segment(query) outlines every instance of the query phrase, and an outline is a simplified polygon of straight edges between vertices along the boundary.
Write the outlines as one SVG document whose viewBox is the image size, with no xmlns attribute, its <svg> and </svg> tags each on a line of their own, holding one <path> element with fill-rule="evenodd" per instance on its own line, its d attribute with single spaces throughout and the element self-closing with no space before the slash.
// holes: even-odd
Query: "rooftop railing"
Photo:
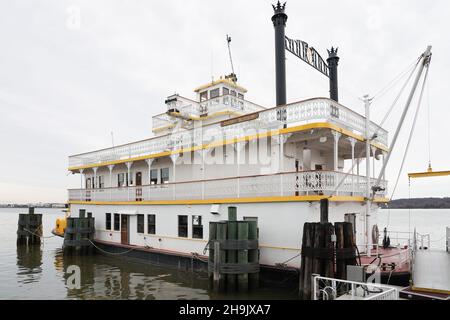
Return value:
<svg viewBox="0 0 450 320">
<path fill-rule="evenodd" d="M 182 130 L 172 133 L 111 148 L 75 155 L 69 157 L 69 167 L 100 164 L 104 162 L 127 159 L 147 155 L 155 154 L 176 149 L 195 147 L 213 142 L 243 137 L 250 133 L 261 132 L 271 130 L 308 123 L 315 121 L 322 121 L 335 124 L 361 136 L 365 136 L 365 118 L 359 114 L 347 108 L 332 100 L 325 98 L 316 98 L 252 113 L 250 118 L 243 121 L 238 121 L 224 125 L 219 125 L 215 123 L 203 126 L 201 124 L 189 130 Z M 370 126 L 370 136 L 376 135 L 374 141 L 386 147 L 388 143 L 388 132 L 371 121 Z M 245 108 L 257 108 L 257 105 L 246 102 Z M 213 107 L 213 99 L 203 103 L 209 103 Z M 234 98 L 229 101 L 231 105 Z M 225 96 L 219 98 L 224 99 Z M 167 121 L 163 119 L 159 121 Z"/>
</svg>

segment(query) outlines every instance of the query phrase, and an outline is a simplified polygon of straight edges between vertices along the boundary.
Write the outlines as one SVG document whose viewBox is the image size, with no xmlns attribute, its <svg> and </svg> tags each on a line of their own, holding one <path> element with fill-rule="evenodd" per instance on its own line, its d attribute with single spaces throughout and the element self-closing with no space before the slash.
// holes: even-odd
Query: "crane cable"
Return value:
<svg viewBox="0 0 450 320">
<path fill-rule="evenodd" d="M 413 65 L 417 66 L 417 64 L 420 59 L 419 57 L 419 59 L 415 59 L 408 67 L 401 72 L 389 82 L 386 86 L 381 89 L 374 95 L 372 99 L 375 100 L 383 96 L 393 88 L 396 84 L 399 81 L 415 66 Z"/>
<path fill-rule="evenodd" d="M 393 191 L 391 195 L 391 199 L 392 199 L 396 190 L 402 171 L 407 155 L 412 138 L 419 112 L 424 92 L 427 79 L 429 70 L 429 62 L 426 66 L 426 72 L 424 77 L 420 94 L 417 106 L 409 136 L 405 151 L 403 157 L 402 161 L 395 185 Z"/>
<path fill-rule="evenodd" d="M 378 134 L 378 133 L 381 129 L 384 122 L 387 118 L 397 103 L 401 95 L 406 87 L 410 81 L 422 58 L 422 55 L 420 55 L 415 64 L 414 68 L 412 69 L 410 74 L 403 85 L 399 93 L 388 111 L 384 117 L 382 123 L 378 126 L 376 128 L 372 136 L 373 137 L 368 140 L 374 140 Z M 358 160 L 354 161 L 354 162 L 351 167 L 344 176 L 334 190 L 334 192 L 336 192 L 344 182 L 346 179 L 354 169 L 355 165 L 360 162 L 360 160 L 362 156 L 365 151 L 366 150 L 362 149 L 357 158 Z M 410 70 L 411 68 L 410 67 L 406 70 Z"/>
<path fill-rule="evenodd" d="M 400 90 L 399 94 L 398 94 L 394 100 L 394 101 L 383 118 L 380 124 L 380 127 L 382 127 L 392 111 L 394 107 L 397 103 L 403 92 L 413 75 L 419 64 L 421 58 L 420 56 L 406 81 Z"/>
</svg>

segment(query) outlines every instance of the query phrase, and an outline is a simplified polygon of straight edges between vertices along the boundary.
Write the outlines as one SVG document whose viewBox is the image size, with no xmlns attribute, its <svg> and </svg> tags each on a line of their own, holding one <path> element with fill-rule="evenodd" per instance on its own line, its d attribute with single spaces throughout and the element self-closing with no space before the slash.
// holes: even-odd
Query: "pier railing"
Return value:
<svg viewBox="0 0 450 320">
<path fill-rule="evenodd" d="M 367 283 L 331 278 L 324 277 L 316 275 L 312 275 L 312 300 L 399 300 L 399 293 L 397 289 L 392 287 L 376 283 Z"/>
<path fill-rule="evenodd" d="M 249 118 L 244 121 L 237 121 L 223 126 L 216 123 L 208 125 L 195 127 L 188 130 L 184 130 L 140 141 L 114 147 L 76 155 L 69 156 L 69 168 L 74 168 L 80 166 L 98 164 L 111 161 L 124 160 L 141 156 L 146 156 L 172 150 L 189 148 L 227 140 L 241 138 L 256 132 L 260 133 L 281 128 L 315 122 L 327 122 L 338 125 L 356 134 L 364 136 L 365 128 L 365 117 L 334 101 L 326 98 L 315 98 L 265 110 L 247 114 Z M 375 134 L 374 141 L 387 148 L 388 142 L 388 132 L 371 121 L 369 130 L 371 136 Z M 170 125 L 168 117 L 164 116 L 158 120 L 158 125 Z M 250 110 L 260 107 L 247 102 L 242 107 Z M 220 107 L 211 105 L 212 109 Z M 213 103 L 209 101 L 203 103 Z"/>
<path fill-rule="evenodd" d="M 144 201 L 167 200 L 184 200 L 238 198 L 313 195 L 364 196 L 365 192 L 365 176 L 346 175 L 342 172 L 326 171 L 310 171 L 308 172 L 299 172 L 252 176 L 171 183 L 128 187 L 93 189 L 69 189 L 69 201 Z M 378 197 L 384 197 L 386 191 L 377 194 Z M 371 179 L 371 185 L 375 184 L 375 179 Z M 386 181 L 382 181 L 382 185 L 386 186 Z"/>
</svg>

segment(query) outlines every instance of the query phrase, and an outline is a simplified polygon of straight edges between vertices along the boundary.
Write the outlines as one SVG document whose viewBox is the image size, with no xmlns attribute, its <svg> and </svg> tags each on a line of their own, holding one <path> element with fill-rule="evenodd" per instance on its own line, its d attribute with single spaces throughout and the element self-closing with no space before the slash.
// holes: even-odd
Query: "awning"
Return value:
<svg viewBox="0 0 450 320">
<path fill-rule="evenodd" d="M 138 211 L 136 210 L 119 210 L 117 213 L 121 215 L 130 215 L 128 216 L 137 215 L 138 213 Z"/>
</svg>

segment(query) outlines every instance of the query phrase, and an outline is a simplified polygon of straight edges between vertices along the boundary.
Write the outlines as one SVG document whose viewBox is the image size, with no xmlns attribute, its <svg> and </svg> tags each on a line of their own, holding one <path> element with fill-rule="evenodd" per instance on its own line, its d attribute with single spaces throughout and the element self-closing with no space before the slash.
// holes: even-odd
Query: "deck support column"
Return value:
<svg viewBox="0 0 450 320">
<path fill-rule="evenodd" d="M 356 140 L 355 138 L 349 137 L 348 139 L 351 145 L 351 162 L 352 168 L 351 172 L 352 176 L 352 195 L 353 197 L 355 192 L 354 183 L 354 175 L 355 157 L 355 150 Z"/>
<path fill-rule="evenodd" d="M 85 181 L 84 169 L 81 169 L 79 170 L 80 174 L 80 189 L 79 200 L 81 201 L 85 201 L 86 197 L 85 195 L 86 193 L 85 187 L 86 188 L 85 182 L 83 182 L 83 180 Z M 72 200 L 71 198 L 70 200 Z"/>
<path fill-rule="evenodd" d="M 173 200 L 176 200 L 176 165 L 177 159 L 178 159 L 180 155 L 178 154 L 173 154 L 169 157 L 171 158 L 173 167 L 172 174 L 173 181 L 172 182 Z"/>
<path fill-rule="evenodd" d="M 332 131 L 334 138 L 334 148 L 333 152 L 334 160 L 334 171 L 338 171 L 338 146 L 339 140 L 342 134 L 336 131 Z"/>
<path fill-rule="evenodd" d="M 375 164 L 376 156 L 375 158 L 376 152 L 376 147 L 372 146 L 371 145 L 372 157 L 372 164 L 373 178 L 376 179 L 376 175 L 375 172 L 376 172 L 375 168 Z"/>
<path fill-rule="evenodd" d="M 151 200 L 151 166 L 153 162 L 156 159 L 147 159 L 145 160 L 148 166 L 148 196 L 148 200 Z"/>
<path fill-rule="evenodd" d="M 245 148 L 245 142 L 239 142 L 235 144 L 236 157 L 237 165 L 237 198 L 240 198 L 240 170 L 242 150 Z"/>
<path fill-rule="evenodd" d="M 130 189 L 131 173 L 131 167 L 133 163 L 134 162 L 126 162 L 127 170 L 127 198 L 129 202 L 130 200 Z"/>
<path fill-rule="evenodd" d="M 92 187 L 93 185 L 93 191 L 92 200 L 95 201 L 96 199 L 97 180 L 97 173 L 98 167 L 94 167 L 93 169 L 94 173 L 93 182 Z"/>
<path fill-rule="evenodd" d="M 112 187 L 113 189 L 112 180 L 112 172 L 115 165 L 108 165 L 109 173 L 109 184 L 110 190 L 109 188 L 110 197 L 110 201 L 112 201 Z"/>
<path fill-rule="evenodd" d="M 283 186 L 284 182 L 283 180 L 284 164 L 284 146 L 285 138 L 283 135 L 279 135 L 278 139 L 279 147 L 279 158 L 278 156 L 279 161 L 279 165 L 280 181 L 280 195 L 283 196 L 284 194 Z"/>
<path fill-rule="evenodd" d="M 201 175 L 202 179 L 201 188 L 202 200 L 205 199 L 205 162 L 205 158 L 207 151 L 206 149 L 202 149 L 201 151 L 200 149 L 201 155 Z"/>
</svg>

